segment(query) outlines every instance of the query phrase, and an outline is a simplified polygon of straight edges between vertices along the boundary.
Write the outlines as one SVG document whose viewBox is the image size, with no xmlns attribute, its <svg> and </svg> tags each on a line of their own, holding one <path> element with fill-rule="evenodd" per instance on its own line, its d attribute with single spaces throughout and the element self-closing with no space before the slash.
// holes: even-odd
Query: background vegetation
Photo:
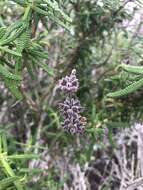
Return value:
<svg viewBox="0 0 143 190">
<path fill-rule="evenodd" d="M 113 136 L 119 129 L 129 127 L 142 121 L 142 73 L 143 50 L 142 45 L 143 39 L 142 16 L 142 2 L 138 0 L 133 2 L 130 0 L 125 1 L 115 0 L 16 0 L 0 0 L 0 78 L 0 147 L 0 189 L 14 189 L 21 190 L 25 189 L 34 190 L 46 190 L 75 189 L 76 187 L 74 179 L 76 171 L 82 173 L 94 152 L 94 146 L 101 145 L 106 131 L 108 130 L 106 137 L 113 145 Z M 84 114 L 87 119 L 86 132 L 82 136 L 66 134 L 61 127 L 61 119 L 58 110 L 58 102 L 63 99 L 62 95 L 57 91 L 58 80 L 71 72 L 72 68 L 76 68 L 78 77 L 80 84 L 80 88 L 77 95 L 85 109 Z M 118 92 L 120 96 L 115 98 L 116 95 L 111 93 L 125 88 L 125 92 Z M 132 67 L 126 69 L 122 63 L 141 67 Z M 82 190 L 85 188 L 85 183 L 82 187 L 82 178 L 80 184 Z"/>
</svg>

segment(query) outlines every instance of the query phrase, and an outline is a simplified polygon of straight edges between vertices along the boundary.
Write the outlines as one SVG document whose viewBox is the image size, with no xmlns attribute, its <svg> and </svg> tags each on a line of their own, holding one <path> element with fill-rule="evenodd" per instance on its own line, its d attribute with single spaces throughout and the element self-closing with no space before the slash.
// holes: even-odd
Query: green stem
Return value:
<svg viewBox="0 0 143 190">
<path fill-rule="evenodd" d="M 28 5 L 25 10 L 24 17 L 23 15 L 23 20 L 27 20 L 28 17 L 31 9 L 31 7 L 32 6 Z"/>
</svg>

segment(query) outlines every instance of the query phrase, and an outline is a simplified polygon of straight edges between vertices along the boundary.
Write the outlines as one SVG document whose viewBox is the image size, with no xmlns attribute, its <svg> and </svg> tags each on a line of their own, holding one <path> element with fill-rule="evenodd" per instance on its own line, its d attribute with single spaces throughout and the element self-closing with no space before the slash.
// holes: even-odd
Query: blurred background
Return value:
<svg viewBox="0 0 143 190">
<path fill-rule="evenodd" d="M 141 89 L 127 96 L 119 98 L 106 98 L 107 94 L 125 87 L 135 81 L 135 77 L 131 77 L 117 67 L 123 63 L 131 65 L 143 66 L 143 0 L 57 0 L 59 7 L 73 20 L 68 29 L 51 20 L 49 17 L 35 15 L 36 18 L 32 24 L 31 37 L 31 41 L 41 45 L 46 53 L 48 53 L 48 58 L 44 60 L 33 56 L 32 60 L 26 53 L 23 62 L 26 66 L 23 71 L 23 80 L 21 85 L 24 97 L 23 101 L 18 101 L 6 87 L 2 79 L 0 81 L 0 132 L 6 135 L 9 154 L 30 153 L 38 154 L 40 157 L 36 159 L 17 161 L 11 166 L 17 175 L 26 176 L 26 185 L 28 190 L 84 190 L 88 189 L 95 190 L 129 190 L 131 184 L 133 190 L 137 189 L 142 190 L 142 180 L 137 184 L 135 180 L 143 178 L 143 170 L 141 161 L 142 151 L 140 147 L 142 140 L 140 136 L 142 133 L 143 106 L 143 101 L 142 97 L 143 93 Z M 84 135 L 71 135 L 64 131 L 61 126 L 62 118 L 59 112 L 58 103 L 64 99 L 63 95 L 57 91 L 58 80 L 70 74 L 72 69 L 76 69 L 80 85 L 77 95 L 85 109 L 83 114 L 87 119 L 87 123 Z M 0 27 L 6 27 L 18 20 L 23 14 L 24 8 L 16 1 L 0 0 Z M 31 64 L 37 61 L 46 65 L 46 70 L 40 67 L 36 68 Z M 0 52 L 0 61 L 5 60 L 5 55 Z M 0 167 L 1 172 L 0 179 L 4 179 L 3 168 Z M 13 185 L 8 189 L 17 189 Z M 12 58 L 6 57 L 12 63 Z"/>
</svg>

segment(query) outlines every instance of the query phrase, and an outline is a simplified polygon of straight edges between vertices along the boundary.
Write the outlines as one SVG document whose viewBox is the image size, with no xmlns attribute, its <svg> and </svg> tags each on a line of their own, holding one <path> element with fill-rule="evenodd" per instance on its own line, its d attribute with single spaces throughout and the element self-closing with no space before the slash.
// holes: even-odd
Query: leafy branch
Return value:
<svg viewBox="0 0 143 190">
<path fill-rule="evenodd" d="M 26 190 L 26 185 L 25 187 L 26 180 L 25 182 L 26 178 L 24 177 L 20 177 L 17 175 L 16 174 L 14 170 L 12 169 L 11 164 L 13 161 L 14 160 L 24 160 L 36 158 L 39 156 L 32 154 L 18 154 L 8 155 L 8 151 L 6 135 L 3 133 L 1 134 L 0 135 L 0 164 L 2 167 L 2 169 L 6 177 L 6 178 L 0 181 L 0 190 L 5 190 L 9 187 L 14 187 L 18 190 Z"/>
<path fill-rule="evenodd" d="M 134 82 L 133 82 L 129 85 L 123 89 L 119 90 L 118 91 L 107 94 L 107 97 L 111 97 L 112 98 L 125 96 L 129 94 L 134 92 L 139 89 L 143 86 L 143 66 L 134 66 L 123 64 L 122 64 L 118 67 L 121 67 L 123 70 L 132 75 L 136 74 L 136 75 L 140 77 L 140 79 Z M 136 77 L 135 75 L 134 78 Z"/>
<path fill-rule="evenodd" d="M 17 99 L 21 100 L 23 97 L 22 89 L 20 89 L 22 78 L 23 80 L 23 72 L 24 68 L 27 68 L 28 72 L 34 75 L 31 68 L 40 67 L 49 74 L 51 75 L 55 74 L 53 72 L 46 63 L 43 63 L 43 61 L 48 59 L 48 53 L 44 49 L 43 45 L 41 45 L 40 40 L 36 39 L 32 40 L 32 31 L 33 23 L 37 22 L 38 23 L 43 16 L 48 18 L 52 20 L 70 31 L 68 24 L 72 22 L 69 16 L 66 15 L 59 7 L 58 3 L 54 0 L 55 1 L 43 0 L 30 1 L 18 0 L 12 0 L 16 3 L 23 7 L 24 12 L 19 20 L 7 27 L 4 26 L 0 27 L 0 56 L 1 54 L 0 63 L 0 75 L 5 83 L 6 87 L 8 87 L 11 92 Z M 9 60 L 13 63 L 14 68 L 9 66 Z M 24 63 L 26 62 L 28 61 L 28 64 Z"/>
</svg>

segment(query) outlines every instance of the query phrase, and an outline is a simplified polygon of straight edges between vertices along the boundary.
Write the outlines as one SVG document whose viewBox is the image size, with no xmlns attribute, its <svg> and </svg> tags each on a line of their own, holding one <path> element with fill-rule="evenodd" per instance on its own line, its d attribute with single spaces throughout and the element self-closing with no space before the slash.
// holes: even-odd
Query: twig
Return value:
<svg viewBox="0 0 143 190">
<path fill-rule="evenodd" d="M 143 176 L 142 178 L 138 178 L 138 179 L 133 181 L 125 190 L 133 190 L 139 186 L 143 184 Z"/>
<path fill-rule="evenodd" d="M 35 147 L 36 147 L 34 151 L 35 154 L 38 154 L 39 147 L 38 149 L 41 137 L 41 132 L 43 124 L 43 123 L 47 115 L 45 112 L 41 114 L 39 123 L 38 124 L 37 131 L 36 140 Z"/>
</svg>

